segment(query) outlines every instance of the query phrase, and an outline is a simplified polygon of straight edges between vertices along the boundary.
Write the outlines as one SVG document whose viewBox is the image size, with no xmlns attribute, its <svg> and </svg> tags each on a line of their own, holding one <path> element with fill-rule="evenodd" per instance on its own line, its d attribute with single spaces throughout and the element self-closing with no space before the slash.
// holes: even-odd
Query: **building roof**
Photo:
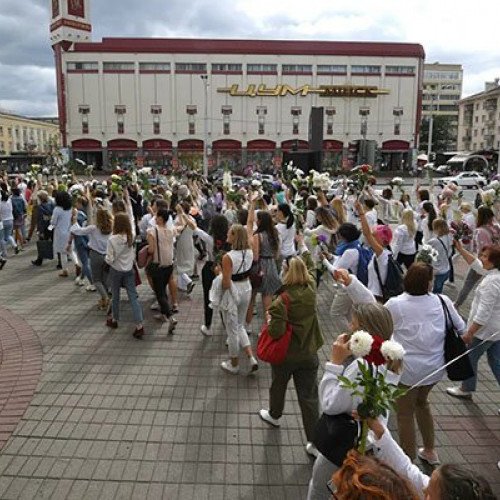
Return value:
<svg viewBox="0 0 500 500">
<path fill-rule="evenodd" d="M 220 39 L 184 39 L 162 38 L 103 38 L 101 42 L 76 43 L 73 47 L 73 52 L 95 52 L 146 53 L 241 54 L 294 55 L 322 55 L 398 57 L 412 57 L 425 58 L 424 49 L 421 44 L 377 42 L 346 42 L 324 41 L 274 40 L 242 40 Z"/>
<path fill-rule="evenodd" d="M 487 91 L 482 91 L 478 93 L 465 97 L 458 101 L 459 104 L 475 100 L 479 98 L 486 98 L 500 96 L 500 86 L 498 86 L 494 88 Z"/>
</svg>

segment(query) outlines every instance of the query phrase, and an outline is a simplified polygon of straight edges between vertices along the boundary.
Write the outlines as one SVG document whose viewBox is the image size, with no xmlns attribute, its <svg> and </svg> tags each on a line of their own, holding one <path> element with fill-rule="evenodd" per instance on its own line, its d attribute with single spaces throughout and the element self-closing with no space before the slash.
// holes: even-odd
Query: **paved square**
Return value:
<svg viewBox="0 0 500 500">
<path fill-rule="evenodd" d="M 168 337 L 165 328 L 155 323 L 149 310 L 153 295 L 145 284 L 138 291 L 146 314 L 147 335 L 142 342 L 132 338 L 131 312 L 126 301 L 122 301 L 122 321 L 117 331 L 106 330 L 103 313 L 96 309 L 97 296 L 56 275 L 55 262 L 45 262 L 42 268 L 32 268 L 33 244 L 21 255 L 11 258 L 0 275 L 1 387 L 13 381 L 1 371 L 11 353 L 28 373 L 26 388 L 19 384 L 9 392 L 18 398 L 12 403 L 23 410 L 0 410 L 0 441 L 7 440 L 0 454 L 0 499 L 116 498 L 181 499 L 304 499 L 313 464 L 304 451 L 305 439 L 294 389 L 290 386 L 281 430 L 270 428 L 259 419 L 257 411 L 268 406 L 269 368 L 262 363 L 256 376 L 232 376 L 221 371 L 219 364 L 227 355 L 225 336 L 219 321 L 213 338 L 204 338 L 199 331 L 202 317 L 201 284 L 196 287 L 192 299 L 181 299 L 176 336 Z M 481 364 L 478 390 L 473 402 L 460 402 L 444 394 L 445 381 L 432 392 L 431 400 L 437 426 L 438 451 L 443 462 L 464 463 L 486 476 L 500 494 L 500 474 L 496 464 L 500 457 L 500 390 L 484 360 Z M 328 312 L 334 290 L 329 280 L 320 287 L 319 310 L 326 343 L 319 356 L 325 362 L 332 342 Z M 14 335 L 8 328 L 33 329 L 40 340 L 7 342 Z M 43 350 L 43 370 L 31 401 L 36 372 L 36 345 Z M 252 325 L 256 331 L 262 319 L 259 312 Z M 2 390 L 0 402 L 8 399 Z"/>
</svg>

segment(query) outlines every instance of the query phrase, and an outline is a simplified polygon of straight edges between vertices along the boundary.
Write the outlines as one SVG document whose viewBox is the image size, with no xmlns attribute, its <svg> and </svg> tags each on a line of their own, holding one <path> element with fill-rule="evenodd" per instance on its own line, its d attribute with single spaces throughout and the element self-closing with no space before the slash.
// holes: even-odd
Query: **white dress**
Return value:
<svg viewBox="0 0 500 500">
<path fill-rule="evenodd" d="M 180 274 L 192 274 L 195 260 L 193 238 L 193 229 L 187 226 L 185 226 L 183 230 L 178 235 L 176 241 L 176 262 L 177 272 Z"/>
<path fill-rule="evenodd" d="M 72 213 L 72 210 L 64 210 L 60 207 L 56 206 L 52 215 L 51 224 L 54 228 L 53 233 L 53 249 L 54 253 L 66 253 L 66 248 L 68 244 L 70 233 Z"/>
</svg>

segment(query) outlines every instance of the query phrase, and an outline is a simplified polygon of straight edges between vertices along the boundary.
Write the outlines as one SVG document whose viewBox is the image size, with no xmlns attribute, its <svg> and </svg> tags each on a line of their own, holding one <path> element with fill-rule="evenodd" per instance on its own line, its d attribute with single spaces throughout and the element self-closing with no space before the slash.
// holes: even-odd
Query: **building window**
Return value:
<svg viewBox="0 0 500 500">
<path fill-rule="evenodd" d="M 336 113 L 336 109 L 333 107 L 328 107 L 325 109 L 326 121 L 326 134 L 329 135 L 333 135 L 333 133 L 334 117 Z"/>
<path fill-rule="evenodd" d="M 223 134 L 226 135 L 230 135 L 230 117 L 232 113 L 232 106 L 231 106 L 226 105 L 222 106 L 221 112 L 223 116 Z"/>
<path fill-rule="evenodd" d="M 103 65 L 103 71 L 106 72 L 120 72 L 124 71 L 129 72 L 134 72 L 135 70 L 135 63 L 131 62 L 104 62 Z"/>
<path fill-rule="evenodd" d="M 351 73 L 354 74 L 380 74 L 381 72 L 381 66 L 369 65 L 353 65 L 351 68 Z"/>
<path fill-rule="evenodd" d="M 148 62 L 144 63 L 139 63 L 139 71 L 142 72 L 170 72 L 171 68 L 170 63 L 163 63 Z"/>
<path fill-rule="evenodd" d="M 207 69 L 207 65 L 204 63 L 177 63 L 176 62 L 175 67 L 176 72 L 195 73 L 206 73 Z"/>
<path fill-rule="evenodd" d="M 386 66 L 386 74 L 400 74 L 411 75 L 415 75 L 415 67 L 413 66 Z"/>
<path fill-rule="evenodd" d="M 285 74 L 312 74 L 312 65 L 303 65 L 287 64 L 283 64 L 282 67 L 282 73 Z"/>
<path fill-rule="evenodd" d="M 364 139 L 365 138 L 368 132 L 367 122 L 368 124 L 368 117 L 370 113 L 370 109 L 366 107 L 361 107 L 359 110 L 359 114 L 361 117 L 360 133 Z"/>
<path fill-rule="evenodd" d="M 401 133 L 401 116 L 403 116 L 403 108 L 395 108 L 393 109 L 394 123 L 394 135 L 400 135 Z"/>
<path fill-rule="evenodd" d="M 294 135 L 298 135 L 299 133 L 299 124 L 301 112 L 301 108 L 299 107 L 292 107 L 291 109 L 292 121 L 292 134 Z"/>
<path fill-rule="evenodd" d="M 267 113 L 267 107 L 265 106 L 258 106 L 256 112 L 257 112 L 258 120 L 258 134 L 260 135 L 264 135 L 265 133 L 265 117 Z"/>
<path fill-rule="evenodd" d="M 88 134 L 89 132 L 89 123 L 88 116 L 90 112 L 90 107 L 87 105 L 79 105 L 78 110 L 79 113 L 81 117 L 82 129 L 82 134 Z"/>
<path fill-rule="evenodd" d="M 117 133 L 120 134 L 124 134 L 124 122 L 126 111 L 126 106 L 122 105 L 116 105 L 115 108 L 115 114 L 117 118 Z"/>
<path fill-rule="evenodd" d="M 70 71 L 98 71 L 98 63 L 96 62 L 68 62 L 67 65 L 67 70 Z"/>
<path fill-rule="evenodd" d="M 317 65 L 317 74 L 319 75 L 340 74 L 347 74 L 347 65 Z"/>
<path fill-rule="evenodd" d="M 223 73 L 228 72 L 232 73 L 234 72 L 241 73 L 243 70 L 243 65 L 241 64 L 218 63 L 217 63 L 211 65 L 212 71 L 214 73 Z"/>
<path fill-rule="evenodd" d="M 247 72 L 250 73 L 271 73 L 276 74 L 277 72 L 277 64 L 248 64 L 247 67 Z"/>
<path fill-rule="evenodd" d="M 8 129 L 8 137 L 11 138 L 13 137 L 12 133 L 12 129 L 10 126 Z"/>
<path fill-rule="evenodd" d="M 191 135 L 195 135 L 196 131 L 195 122 L 195 117 L 197 113 L 197 106 L 195 105 L 188 105 L 186 109 L 186 113 L 188 114 L 188 134 Z"/>
<path fill-rule="evenodd" d="M 152 105 L 151 108 L 151 113 L 153 116 L 153 134 L 156 135 L 160 134 L 160 116 L 161 118 L 162 109 L 161 105 Z"/>
</svg>

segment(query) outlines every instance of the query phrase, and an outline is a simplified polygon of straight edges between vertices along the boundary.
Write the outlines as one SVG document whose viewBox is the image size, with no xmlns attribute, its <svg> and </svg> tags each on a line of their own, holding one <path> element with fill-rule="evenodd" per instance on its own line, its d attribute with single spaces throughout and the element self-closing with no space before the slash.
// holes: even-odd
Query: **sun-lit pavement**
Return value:
<svg viewBox="0 0 500 500">
<path fill-rule="evenodd" d="M 8 440 L 0 452 L 0 499 L 116 498 L 217 499 L 304 499 L 313 463 L 304 452 L 305 438 L 294 391 L 289 390 L 281 429 L 271 429 L 258 418 L 257 411 L 268 404 L 270 370 L 263 364 L 255 376 L 233 376 L 222 372 L 219 365 L 227 353 L 220 321 L 212 338 L 204 338 L 199 331 L 202 316 L 201 285 L 197 285 L 192 299 L 181 298 L 177 334 L 171 338 L 153 319 L 149 307 L 153 296 L 147 286 L 140 286 L 139 295 L 145 310 L 147 335 L 142 342 L 133 339 L 129 304 L 122 300 L 123 319 L 117 332 L 104 328 L 104 315 L 95 308 L 97 297 L 56 274 L 55 262 L 46 262 L 41 269 L 30 265 L 34 254 L 33 243 L 24 253 L 10 259 L 0 276 L 0 344 L 2 351 L 0 370 L 0 440 Z M 495 466 L 500 456 L 499 387 L 483 360 L 478 391 L 473 402 L 456 401 L 444 393 L 445 381 L 433 390 L 431 398 L 437 425 L 438 450 L 443 462 L 460 462 L 485 475 L 500 492 L 500 474 Z M 321 285 L 319 303 L 321 321 L 327 341 L 320 354 L 325 362 L 332 342 L 328 311 L 332 296 L 331 281 Z M 37 387 L 26 412 L 22 413 L 38 377 L 36 361 L 39 350 L 43 351 L 43 366 Z M 13 383 L 12 373 L 27 374 L 28 386 Z M 261 320 L 256 316 L 252 325 L 257 331 Z M 13 363 L 4 377 L 6 359 Z M 9 411 L 4 403 L 8 400 L 12 403 Z M 16 329 L 21 331 L 13 342 Z"/>
</svg>

